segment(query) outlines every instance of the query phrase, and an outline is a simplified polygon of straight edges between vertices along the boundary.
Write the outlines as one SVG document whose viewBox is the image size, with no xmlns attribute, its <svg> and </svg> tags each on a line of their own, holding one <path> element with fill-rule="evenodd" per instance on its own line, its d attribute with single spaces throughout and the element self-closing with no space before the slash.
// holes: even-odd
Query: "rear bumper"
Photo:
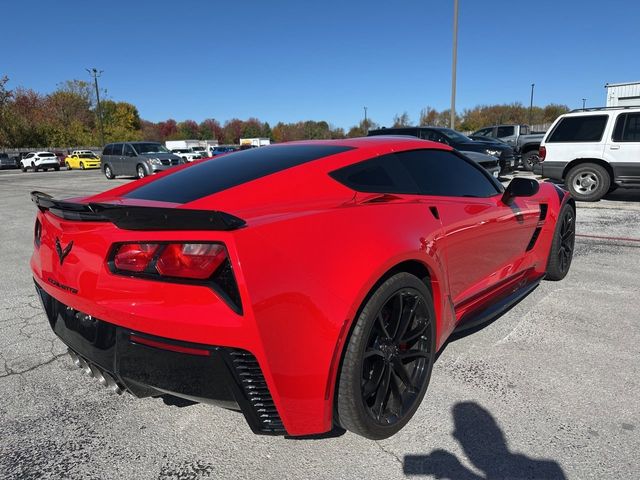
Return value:
<svg viewBox="0 0 640 480">
<path fill-rule="evenodd" d="M 563 173 L 566 166 L 568 162 L 544 161 L 538 163 L 534 165 L 533 170 L 534 174 L 542 175 L 543 177 L 557 180 L 563 180 Z"/>
<path fill-rule="evenodd" d="M 125 390 L 138 397 L 156 396 L 169 394 L 189 400 L 210 404 L 241 411 L 254 433 L 277 435 L 286 433 L 256 358 L 249 351 L 228 347 L 189 343 L 141 333 L 92 317 L 65 305 L 46 292 L 36 283 L 36 289 L 46 312 L 50 325 L 54 332 L 68 347 L 74 357 L 103 383 L 118 390 Z"/>
</svg>

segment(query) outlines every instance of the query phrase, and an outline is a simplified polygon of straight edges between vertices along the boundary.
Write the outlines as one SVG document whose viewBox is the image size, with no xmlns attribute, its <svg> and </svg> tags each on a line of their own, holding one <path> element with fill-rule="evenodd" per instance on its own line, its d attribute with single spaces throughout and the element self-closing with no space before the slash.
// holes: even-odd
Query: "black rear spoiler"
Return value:
<svg viewBox="0 0 640 480">
<path fill-rule="evenodd" d="M 41 211 L 49 211 L 53 214 L 64 219 L 76 221 L 111 222 L 121 229 L 130 230 L 211 230 L 222 231 L 238 229 L 246 225 L 245 221 L 228 213 L 217 211 L 137 206 L 118 205 L 105 203 L 90 203 L 84 204 L 55 199 L 50 195 L 34 190 L 31 194 L 31 199 Z"/>
</svg>

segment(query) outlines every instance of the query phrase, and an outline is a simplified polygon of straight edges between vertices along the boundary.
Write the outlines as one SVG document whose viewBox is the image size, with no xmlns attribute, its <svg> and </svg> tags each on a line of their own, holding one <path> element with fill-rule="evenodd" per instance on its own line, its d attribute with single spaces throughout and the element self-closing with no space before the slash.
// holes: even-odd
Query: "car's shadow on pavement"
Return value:
<svg viewBox="0 0 640 480">
<path fill-rule="evenodd" d="M 504 434 L 490 412 L 475 402 L 463 402 L 455 404 L 452 411 L 455 429 L 452 435 L 458 441 L 468 460 L 476 470 L 468 469 L 454 454 L 438 448 L 425 455 L 405 455 L 403 463 L 403 474 L 408 475 L 431 475 L 438 479 L 465 480 L 505 480 L 528 479 L 560 480 L 566 477 L 560 465 L 553 460 L 530 458 L 523 454 L 510 451 Z"/>
</svg>

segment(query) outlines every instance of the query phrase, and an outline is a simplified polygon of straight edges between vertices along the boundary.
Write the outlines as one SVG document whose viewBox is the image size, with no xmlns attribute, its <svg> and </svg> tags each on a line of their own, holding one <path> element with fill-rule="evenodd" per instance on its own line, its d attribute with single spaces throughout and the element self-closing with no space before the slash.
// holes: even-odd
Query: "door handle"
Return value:
<svg viewBox="0 0 640 480">
<path fill-rule="evenodd" d="M 618 145 L 611 145 L 610 148 L 612 150 L 619 150 L 620 148 L 620 146 Z"/>
</svg>

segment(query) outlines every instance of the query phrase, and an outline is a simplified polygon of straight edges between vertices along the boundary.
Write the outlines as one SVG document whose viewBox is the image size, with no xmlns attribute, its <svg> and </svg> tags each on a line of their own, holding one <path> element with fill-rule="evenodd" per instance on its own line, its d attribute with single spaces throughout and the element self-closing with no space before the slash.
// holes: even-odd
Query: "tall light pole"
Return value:
<svg viewBox="0 0 640 480">
<path fill-rule="evenodd" d="M 586 106 L 586 98 L 583 98 L 582 101 L 583 102 L 582 109 L 584 110 Z"/>
<path fill-rule="evenodd" d="M 532 110 L 533 106 L 534 90 L 535 85 L 533 82 L 531 85 L 530 108 L 529 109 L 529 125 L 531 125 L 532 121 Z"/>
<path fill-rule="evenodd" d="M 90 69 L 86 69 L 93 78 L 95 87 L 97 103 L 97 113 L 99 122 L 101 138 L 101 146 L 105 146 L 104 133 L 103 122 L 101 110 L 100 99 L 99 95 L 98 78 L 104 71 L 99 71 L 95 68 Z"/>
<path fill-rule="evenodd" d="M 365 105 L 364 108 L 364 121 L 365 133 L 368 134 L 369 124 L 368 126 L 367 113 L 367 109 L 368 109 Z"/>
<path fill-rule="evenodd" d="M 452 82 L 451 95 L 450 118 L 450 128 L 455 129 L 455 110 L 456 88 L 456 78 L 457 56 L 458 23 L 458 0 L 454 0 L 453 25 L 453 42 L 452 65 Z"/>
</svg>

